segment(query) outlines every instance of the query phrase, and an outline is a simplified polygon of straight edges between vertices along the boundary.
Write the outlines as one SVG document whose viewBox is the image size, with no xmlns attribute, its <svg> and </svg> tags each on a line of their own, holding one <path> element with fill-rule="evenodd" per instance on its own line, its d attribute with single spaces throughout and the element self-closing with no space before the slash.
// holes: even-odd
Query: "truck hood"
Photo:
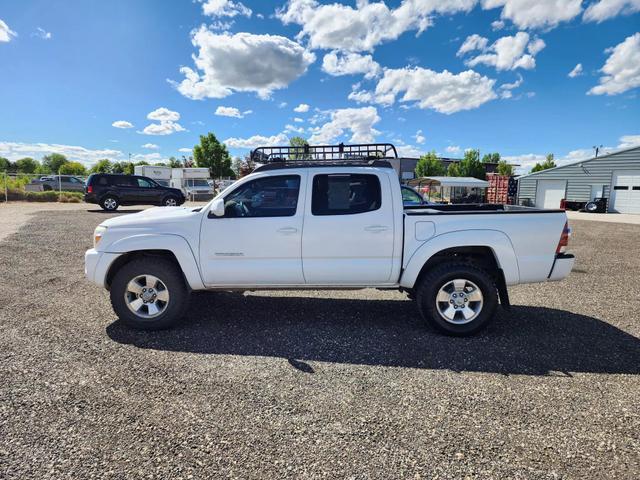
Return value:
<svg viewBox="0 0 640 480">
<path fill-rule="evenodd" d="M 123 215 L 109 219 L 101 223 L 101 226 L 112 228 L 142 228 L 152 226 L 164 225 L 182 222 L 187 218 L 201 215 L 199 209 L 191 207 L 153 207 L 137 213 Z"/>
</svg>

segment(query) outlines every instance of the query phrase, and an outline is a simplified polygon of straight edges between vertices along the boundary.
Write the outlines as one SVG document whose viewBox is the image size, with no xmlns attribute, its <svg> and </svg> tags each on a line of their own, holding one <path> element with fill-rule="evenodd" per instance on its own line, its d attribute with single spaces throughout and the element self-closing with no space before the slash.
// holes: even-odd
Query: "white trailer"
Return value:
<svg viewBox="0 0 640 480">
<path fill-rule="evenodd" d="M 172 171 L 171 167 L 163 166 L 139 165 L 134 167 L 134 174 L 147 177 L 152 179 L 161 185 L 166 186 L 170 186 L 170 182 L 172 175 Z"/>
<path fill-rule="evenodd" d="M 171 181 L 170 186 L 174 188 L 178 188 L 182 190 L 186 197 L 192 200 L 200 200 L 211 199 L 215 193 L 209 182 L 211 180 L 210 173 L 208 168 L 173 168 L 171 174 Z"/>
</svg>

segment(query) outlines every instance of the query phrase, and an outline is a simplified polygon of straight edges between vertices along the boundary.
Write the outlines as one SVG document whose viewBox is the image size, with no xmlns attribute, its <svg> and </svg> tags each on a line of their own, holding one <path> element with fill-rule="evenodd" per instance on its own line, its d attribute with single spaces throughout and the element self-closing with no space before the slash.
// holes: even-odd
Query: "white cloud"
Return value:
<svg viewBox="0 0 640 480">
<path fill-rule="evenodd" d="M 33 35 L 44 40 L 48 40 L 52 38 L 52 33 L 47 31 L 40 27 L 37 27 L 36 33 L 35 31 Z"/>
<path fill-rule="evenodd" d="M 581 13 L 582 9 L 582 0 L 482 0 L 482 7 L 485 9 L 490 9 L 502 7 L 501 18 L 510 20 L 517 26 L 522 29 L 533 28 L 551 28 L 556 27 L 559 23 L 571 20 Z"/>
<path fill-rule="evenodd" d="M 432 109 L 441 113 L 449 114 L 464 110 L 474 109 L 497 97 L 493 89 L 495 81 L 472 70 L 468 70 L 458 74 L 454 74 L 446 70 L 438 72 L 418 67 L 413 68 L 391 69 L 385 70 L 383 78 L 378 82 L 374 94 L 371 94 L 373 100 L 384 105 L 390 105 L 394 103 L 397 96 L 402 94 L 400 102 L 416 102 L 421 109 Z M 365 92 L 359 92 L 355 95 L 366 97 Z"/>
<path fill-rule="evenodd" d="M 405 145 L 396 145 L 396 147 L 399 157 L 406 158 L 418 158 L 424 154 L 423 149 L 419 147 L 411 145 Z"/>
<path fill-rule="evenodd" d="M 304 121 L 305 120 L 299 117 L 295 117 L 293 120 L 298 123 L 303 123 Z"/>
<path fill-rule="evenodd" d="M 158 124 L 151 124 L 147 126 L 141 131 L 137 132 L 145 135 L 162 136 L 169 135 L 176 132 L 186 131 L 182 126 L 174 122 L 168 121 L 166 122 L 162 122 Z"/>
<path fill-rule="evenodd" d="M 178 152 L 183 153 L 192 153 L 193 149 L 191 148 L 180 148 L 179 150 L 178 148 Z"/>
<path fill-rule="evenodd" d="M 186 77 L 179 83 L 172 82 L 180 93 L 191 99 L 222 98 L 229 96 L 235 91 L 246 92 L 255 92 L 263 99 L 268 98 L 274 90 L 283 88 L 306 72 L 308 66 L 315 61 L 315 55 L 297 43 L 281 36 L 273 35 L 256 35 L 244 32 L 232 35 L 228 33 L 215 34 L 203 26 L 192 33 L 192 43 L 198 50 L 198 54 L 194 56 L 195 68 L 183 67 L 179 71 Z"/>
<path fill-rule="evenodd" d="M 171 121 L 172 122 L 178 121 L 180 119 L 180 115 L 178 112 L 172 111 L 164 107 L 161 107 L 151 112 L 147 115 L 147 119 L 152 120 L 163 122 Z"/>
<path fill-rule="evenodd" d="M 375 98 L 374 93 L 364 90 L 354 90 L 348 95 L 348 99 L 354 101 L 358 103 L 370 103 L 374 102 Z"/>
<path fill-rule="evenodd" d="M 445 150 L 447 153 L 454 154 L 458 154 L 461 152 L 461 148 L 460 146 L 450 145 L 451 146 L 447 146 Z"/>
<path fill-rule="evenodd" d="M 252 15 L 252 10 L 239 1 L 237 2 L 230 0 L 206 0 L 203 4 L 203 14 L 215 17 L 234 17 L 238 15 L 249 17 Z"/>
<path fill-rule="evenodd" d="M 1 18 L 0 20 L 0 42 L 7 42 L 11 41 L 12 38 L 17 36 L 17 33 L 9 28 L 9 27 Z"/>
<path fill-rule="evenodd" d="M 304 134 L 306 130 L 302 127 L 296 127 L 295 125 L 287 124 L 285 127 L 285 133 L 291 133 Z"/>
<path fill-rule="evenodd" d="M 512 95 L 512 90 L 516 89 L 523 84 L 523 77 L 518 73 L 518 79 L 511 83 L 505 83 L 499 86 L 500 93 L 500 97 L 504 99 L 512 98 L 513 94 Z"/>
<path fill-rule="evenodd" d="M 135 126 L 133 124 L 127 121 L 121 120 L 117 121 L 114 121 L 112 124 L 113 127 L 121 129 L 127 129 L 132 128 Z"/>
<path fill-rule="evenodd" d="M 621 137 L 620 136 L 619 142 L 620 141 L 618 148 L 630 148 L 636 146 L 640 146 L 640 135 L 626 135 Z"/>
<path fill-rule="evenodd" d="M 381 71 L 380 65 L 374 61 L 371 55 L 363 55 L 356 53 L 350 53 L 342 54 L 336 51 L 332 51 L 324 56 L 322 67 L 323 71 L 330 75 L 335 76 L 362 74 L 368 79 L 373 78 L 379 75 Z"/>
<path fill-rule="evenodd" d="M 122 157 L 122 152 L 118 150 L 108 149 L 89 149 L 84 147 L 59 144 L 35 143 L 0 142 L 0 156 L 5 157 L 12 161 L 25 157 L 30 157 L 38 159 L 46 155 L 53 153 L 58 153 L 66 156 L 68 160 L 79 162 L 86 166 L 90 166 L 99 160 L 104 158 L 117 159 Z"/>
<path fill-rule="evenodd" d="M 590 89 L 587 94 L 602 95 L 602 94 L 613 95 L 619 94 L 636 87 L 640 86 L 640 32 L 628 37 L 624 41 L 612 48 L 604 51 L 611 54 L 600 71 L 604 74 L 600 79 L 600 84 Z"/>
<path fill-rule="evenodd" d="M 519 32 L 512 36 L 506 36 L 498 39 L 492 45 L 485 49 L 485 53 L 472 58 L 464 62 L 471 67 L 481 64 L 493 66 L 498 70 L 513 70 L 518 68 L 529 69 L 535 68 L 535 55 L 541 51 L 545 46 L 544 41 L 538 38 L 531 40 L 529 34 L 525 32 Z"/>
<path fill-rule="evenodd" d="M 260 146 L 269 146 L 284 145 L 288 144 L 288 138 L 284 133 L 280 133 L 269 137 L 260 135 L 255 135 L 248 138 L 240 138 L 232 137 L 227 139 L 223 142 L 228 148 L 247 149 L 254 149 Z"/>
<path fill-rule="evenodd" d="M 145 143 L 147 144 L 142 145 L 142 148 L 149 149 L 159 149 L 159 146 L 155 144 L 149 143 Z"/>
<path fill-rule="evenodd" d="M 313 134 L 309 140 L 310 143 L 321 144 L 331 143 L 336 140 L 348 130 L 351 132 L 350 142 L 357 143 L 366 143 L 375 141 L 375 135 L 380 133 L 372 127 L 373 125 L 380 121 L 376 108 L 370 106 L 359 108 L 348 108 L 331 111 L 330 116 L 330 121 L 317 128 L 313 129 Z"/>
<path fill-rule="evenodd" d="M 232 117 L 237 118 L 243 118 L 244 114 L 238 109 L 234 107 L 218 106 L 214 114 L 218 116 Z"/>
<path fill-rule="evenodd" d="M 284 108 L 288 105 L 287 102 L 280 102 L 278 106 L 278 108 Z"/>
<path fill-rule="evenodd" d="M 305 113 L 309 111 L 310 107 L 308 104 L 301 103 L 296 107 L 293 110 L 296 112 L 301 113 Z"/>
<path fill-rule="evenodd" d="M 155 153 L 141 154 L 135 154 L 131 156 L 131 160 L 135 163 L 143 161 L 149 163 L 157 163 L 161 161 L 162 157 L 160 153 L 154 152 Z"/>
<path fill-rule="evenodd" d="M 413 138 L 415 139 L 416 143 L 420 144 L 424 144 L 426 140 L 425 136 L 423 134 L 422 130 L 418 130 L 414 136 Z"/>
<path fill-rule="evenodd" d="M 386 41 L 397 39 L 404 31 L 415 30 L 419 34 L 432 24 L 432 17 L 436 14 L 442 14 L 471 11 L 478 0 L 405 0 L 396 8 L 391 9 L 383 2 L 370 2 L 366 0 L 358 0 L 355 7 L 339 3 L 321 4 L 315 0 L 290 0 L 286 6 L 276 11 L 276 16 L 285 24 L 296 24 L 303 27 L 297 38 L 307 38 L 311 48 L 338 50 L 354 52 L 371 51 L 378 45 Z"/>
<path fill-rule="evenodd" d="M 456 55 L 461 56 L 467 53 L 475 50 L 479 50 L 484 51 L 487 47 L 488 43 L 488 39 L 477 34 L 472 35 L 468 36 L 460 47 Z"/>
<path fill-rule="evenodd" d="M 640 0 L 602 0 L 591 4 L 584 13 L 583 17 L 585 21 L 590 21 L 601 22 L 621 14 L 628 15 L 640 11 Z"/>
<path fill-rule="evenodd" d="M 504 21 L 498 20 L 492 22 L 491 25 L 493 31 L 497 31 L 502 29 L 506 26 L 505 25 Z"/>
<path fill-rule="evenodd" d="M 581 63 L 579 63 L 568 73 L 568 77 L 573 78 L 574 78 L 583 74 L 583 67 Z"/>
<path fill-rule="evenodd" d="M 176 132 L 186 131 L 177 121 L 180 119 L 180 115 L 177 111 L 172 111 L 164 107 L 161 107 L 147 114 L 147 119 L 159 122 L 150 124 L 141 131 L 137 132 L 141 134 L 159 136 L 169 135 Z"/>
</svg>

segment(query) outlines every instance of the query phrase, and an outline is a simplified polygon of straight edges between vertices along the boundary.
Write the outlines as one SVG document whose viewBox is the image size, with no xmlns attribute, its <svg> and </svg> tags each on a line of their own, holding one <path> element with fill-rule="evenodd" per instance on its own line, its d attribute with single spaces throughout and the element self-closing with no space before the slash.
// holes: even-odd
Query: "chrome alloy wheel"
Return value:
<svg viewBox="0 0 640 480">
<path fill-rule="evenodd" d="M 169 198 L 164 201 L 165 206 L 177 206 L 177 202 L 176 199 L 172 198 Z"/>
<path fill-rule="evenodd" d="M 150 319 L 159 316 L 166 310 L 170 299 L 168 290 L 165 284 L 159 279 L 152 275 L 139 275 L 132 279 L 127 285 L 125 293 L 125 302 L 132 313 L 144 319 Z"/>
<path fill-rule="evenodd" d="M 115 199 L 111 198 L 107 198 L 104 202 L 104 206 L 105 206 L 107 210 L 113 210 L 117 207 L 117 203 Z"/>
<path fill-rule="evenodd" d="M 481 291 L 475 283 L 465 279 L 455 279 L 446 283 L 438 292 L 436 299 L 436 305 L 439 315 L 446 321 L 453 324 L 460 325 L 466 324 L 472 321 L 479 315 L 482 310 L 483 304 L 483 296 Z"/>
</svg>

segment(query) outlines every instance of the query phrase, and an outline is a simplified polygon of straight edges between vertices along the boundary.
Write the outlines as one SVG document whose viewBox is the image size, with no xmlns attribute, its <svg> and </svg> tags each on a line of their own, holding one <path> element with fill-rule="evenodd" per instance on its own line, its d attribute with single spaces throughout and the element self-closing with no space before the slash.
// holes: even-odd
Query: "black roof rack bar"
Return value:
<svg viewBox="0 0 640 480">
<path fill-rule="evenodd" d="M 388 143 L 354 144 L 346 145 L 342 143 L 337 145 L 314 145 L 292 146 L 272 146 L 258 147 L 252 151 L 250 157 L 253 162 L 264 164 L 275 162 L 303 161 L 307 160 L 316 161 L 353 161 L 372 160 L 390 158 L 398 158 L 395 145 Z"/>
<path fill-rule="evenodd" d="M 254 169 L 254 172 L 270 170 L 276 170 L 294 168 L 303 168 L 336 167 L 367 167 L 390 168 L 394 168 L 389 161 L 383 159 L 375 160 L 363 160 L 333 161 L 318 161 L 310 160 L 288 161 L 273 161 L 266 163 L 260 165 Z"/>
</svg>

